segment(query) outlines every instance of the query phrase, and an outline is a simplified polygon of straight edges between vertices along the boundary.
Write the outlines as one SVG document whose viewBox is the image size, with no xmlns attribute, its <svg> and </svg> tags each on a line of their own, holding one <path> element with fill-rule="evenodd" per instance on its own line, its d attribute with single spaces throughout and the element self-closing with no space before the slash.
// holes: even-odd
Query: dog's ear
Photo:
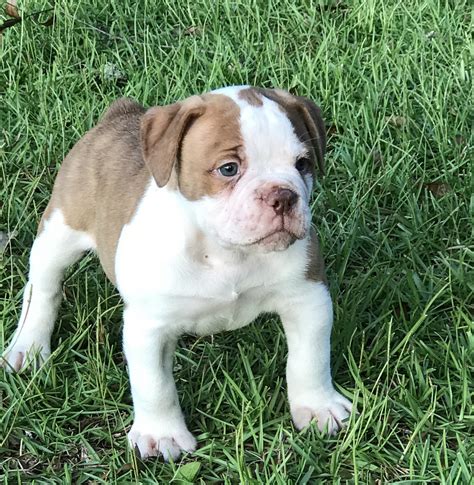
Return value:
<svg viewBox="0 0 474 485">
<path fill-rule="evenodd" d="M 141 143 L 144 160 L 159 187 L 165 186 L 170 179 L 172 171 L 176 164 L 182 142 L 187 131 L 193 121 L 204 113 L 206 103 L 198 96 L 193 96 L 184 101 L 161 107 L 155 107 L 148 110 L 144 115 L 141 122 Z"/>
<path fill-rule="evenodd" d="M 322 117 L 320 108 L 312 101 L 305 97 L 295 96 L 304 122 L 310 137 L 310 141 L 317 159 L 318 168 L 321 175 L 325 175 L 325 165 L 324 158 L 326 150 L 326 130 L 323 118 Z"/>
</svg>

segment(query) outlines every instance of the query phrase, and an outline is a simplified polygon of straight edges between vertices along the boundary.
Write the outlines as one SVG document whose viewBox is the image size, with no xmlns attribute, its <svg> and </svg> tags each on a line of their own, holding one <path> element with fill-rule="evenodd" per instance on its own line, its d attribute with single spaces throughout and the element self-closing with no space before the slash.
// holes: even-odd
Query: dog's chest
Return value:
<svg viewBox="0 0 474 485">
<path fill-rule="evenodd" d="M 127 263 L 123 263 L 120 272 L 119 289 L 126 303 L 138 306 L 149 315 L 166 325 L 170 322 L 182 331 L 205 334 L 238 328 L 249 323 L 262 312 L 271 310 L 276 290 L 275 272 L 256 257 L 245 261 L 220 260 L 209 255 L 205 262 L 192 260 L 187 253 L 172 256 L 166 261 L 161 258 L 143 260 L 142 256 L 147 253 L 142 247 L 140 251 L 136 251 Z M 126 275 L 122 268 L 126 267 Z"/>
<path fill-rule="evenodd" d="M 246 264 L 231 266 L 211 263 L 206 267 L 196 267 L 192 265 L 188 267 L 186 281 L 180 280 L 175 287 L 180 289 L 173 298 L 165 298 L 167 310 L 175 317 L 183 322 L 184 330 L 200 334 L 207 334 L 223 330 L 231 330 L 248 324 L 262 312 L 270 309 L 275 288 L 270 284 L 263 266 L 259 264 L 260 272 Z"/>
<path fill-rule="evenodd" d="M 181 331 L 204 334 L 237 328 L 250 322 L 262 312 L 273 311 L 275 307 L 275 299 L 280 298 L 292 281 L 304 272 L 304 257 L 306 242 L 298 241 L 285 251 L 262 254 L 257 252 L 238 253 L 224 249 L 214 243 L 212 239 L 198 231 L 177 198 L 162 191 L 152 197 L 145 197 L 131 222 L 123 228 L 118 244 L 115 263 L 117 286 L 126 304 L 134 307 L 161 325 L 174 325 Z M 156 210 L 165 206 L 167 210 Z"/>
</svg>

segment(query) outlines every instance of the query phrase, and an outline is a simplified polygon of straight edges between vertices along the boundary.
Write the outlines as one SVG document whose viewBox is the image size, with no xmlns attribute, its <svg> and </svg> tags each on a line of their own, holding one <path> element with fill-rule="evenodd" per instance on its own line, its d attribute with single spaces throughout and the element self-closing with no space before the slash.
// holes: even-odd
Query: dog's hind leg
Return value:
<svg viewBox="0 0 474 485">
<path fill-rule="evenodd" d="M 30 260 L 29 278 L 24 290 L 22 311 L 17 328 L 8 347 L 0 360 L 0 364 L 8 369 L 17 371 L 26 366 L 29 361 L 40 362 L 45 360 L 51 353 L 50 341 L 61 297 L 61 286 L 64 271 L 68 266 L 76 261 L 88 250 L 94 248 L 94 239 L 85 232 L 74 230 L 66 224 L 61 210 L 49 208 L 43 217 L 39 232 L 31 249 Z"/>
</svg>

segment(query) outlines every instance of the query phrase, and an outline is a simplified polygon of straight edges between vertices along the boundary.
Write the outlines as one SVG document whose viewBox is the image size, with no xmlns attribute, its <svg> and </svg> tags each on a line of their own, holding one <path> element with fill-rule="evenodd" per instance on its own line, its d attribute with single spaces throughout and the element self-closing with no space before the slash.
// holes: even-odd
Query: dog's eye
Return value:
<svg viewBox="0 0 474 485">
<path fill-rule="evenodd" d="M 309 171 L 311 165 L 311 161 L 307 158 L 303 157 L 297 160 L 295 164 L 295 168 L 300 172 L 304 172 Z"/>
<path fill-rule="evenodd" d="M 223 176 L 228 177 L 232 177 L 238 174 L 239 172 L 239 167 L 238 163 L 234 162 L 230 162 L 223 165 L 216 170 Z"/>
</svg>

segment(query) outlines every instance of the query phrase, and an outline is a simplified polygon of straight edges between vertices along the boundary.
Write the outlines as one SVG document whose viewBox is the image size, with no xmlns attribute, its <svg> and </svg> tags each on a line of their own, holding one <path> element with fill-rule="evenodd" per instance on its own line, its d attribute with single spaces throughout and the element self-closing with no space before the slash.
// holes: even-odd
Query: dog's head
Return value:
<svg viewBox="0 0 474 485">
<path fill-rule="evenodd" d="M 227 247 L 256 248 L 266 251 L 284 250 L 297 239 L 303 239 L 309 232 L 311 215 L 308 204 L 315 174 L 324 172 L 325 130 L 319 108 L 309 99 L 292 95 L 284 91 L 232 86 L 167 106 L 151 108 L 144 116 L 140 127 L 144 159 L 158 186 L 180 191 L 185 198 L 190 201 L 198 224 L 206 233 L 214 236 L 220 244 Z"/>
</svg>

